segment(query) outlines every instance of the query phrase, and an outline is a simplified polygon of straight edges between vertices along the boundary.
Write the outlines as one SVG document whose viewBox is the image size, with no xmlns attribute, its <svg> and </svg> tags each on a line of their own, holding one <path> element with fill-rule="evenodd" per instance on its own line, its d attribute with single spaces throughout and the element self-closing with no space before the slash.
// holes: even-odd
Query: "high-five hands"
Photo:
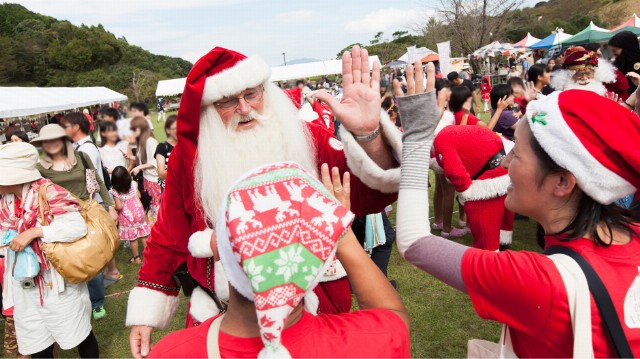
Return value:
<svg viewBox="0 0 640 359">
<path fill-rule="evenodd" d="M 369 134 L 377 129 L 380 123 L 380 95 L 379 91 L 380 73 L 380 63 L 374 62 L 372 71 L 369 70 L 369 59 L 367 50 L 355 45 L 350 52 L 345 52 L 342 57 L 343 93 L 342 101 L 340 102 L 324 90 L 315 94 L 316 98 L 327 103 L 330 108 L 345 128 L 355 135 L 364 135 Z"/>
</svg>

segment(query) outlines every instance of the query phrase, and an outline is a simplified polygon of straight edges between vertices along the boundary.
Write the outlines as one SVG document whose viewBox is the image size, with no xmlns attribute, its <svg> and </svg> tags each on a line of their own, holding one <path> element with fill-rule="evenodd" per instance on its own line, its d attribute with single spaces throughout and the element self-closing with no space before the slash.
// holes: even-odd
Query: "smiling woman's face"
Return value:
<svg viewBox="0 0 640 359">
<path fill-rule="evenodd" d="M 55 140 L 44 141 L 41 143 L 43 151 L 52 156 L 56 155 L 62 152 L 64 145 L 64 140 L 62 139 L 53 139 Z"/>
</svg>

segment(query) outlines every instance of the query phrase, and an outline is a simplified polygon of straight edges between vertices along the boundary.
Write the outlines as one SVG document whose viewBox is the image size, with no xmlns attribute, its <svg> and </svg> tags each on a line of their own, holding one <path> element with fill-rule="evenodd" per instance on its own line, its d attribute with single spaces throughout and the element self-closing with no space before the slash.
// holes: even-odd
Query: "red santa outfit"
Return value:
<svg viewBox="0 0 640 359">
<path fill-rule="evenodd" d="M 447 126 L 435 137 L 434 144 L 435 158 L 439 165 L 443 168 L 445 177 L 452 183 L 459 194 L 458 199 L 463 204 L 473 238 L 473 247 L 494 251 L 499 249 L 500 245 L 507 245 L 511 244 L 514 219 L 514 214 L 505 208 L 504 203 L 508 186 L 510 181 L 506 170 L 499 165 L 506 154 L 502 138 L 490 130 L 477 126 Z"/>
<path fill-rule="evenodd" d="M 256 57 L 248 58 L 236 52 L 216 47 L 198 61 L 188 75 L 178 116 L 178 144 L 172 153 L 172 164 L 168 171 L 165 192 L 157 222 L 154 226 L 144 254 L 145 259 L 139 273 L 138 286 L 130 293 L 126 325 L 146 325 L 162 329 L 169 324 L 178 306 L 179 286 L 173 276 L 177 268 L 186 261 L 189 272 L 198 284 L 225 299 L 228 295 L 228 286 L 218 263 L 213 261 L 210 245 L 213 223 L 207 221 L 196 191 L 198 178 L 195 174 L 198 152 L 198 142 L 208 140 L 201 137 L 201 121 L 217 100 L 237 94 L 246 89 L 263 86 L 266 107 L 268 98 L 280 99 L 287 96 L 269 80 L 271 71 L 264 61 Z M 342 143 L 323 127 L 308 123 L 297 136 L 310 138 L 315 152 L 312 156 L 318 167 L 324 163 L 352 173 L 352 210 L 358 215 L 380 211 L 395 200 L 400 176 L 399 168 L 384 170 L 374 163 L 346 129 L 341 128 Z M 337 264 L 337 269 L 322 279 L 328 283 L 317 286 L 315 292 L 319 299 L 319 312 L 341 312 L 350 310 L 351 300 L 347 279 L 341 266 Z M 196 290 L 191 300 L 190 316 L 201 323 L 219 312 L 214 303 L 202 290 Z M 401 152 L 401 136 L 385 113 L 381 113 L 382 134 L 398 159 Z M 292 107 L 283 110 L 287 114 L 292 113 L 291 119 L 296 119 L 296 108 L 282 100 L 279 104 Z M 255 143 L 255 150 L 260 151 L 260 146 L 276 146 L 276 143 Z M 306 168 L 315 172 L 319 168 Z M 217 158 L 206 158 L 213 162 Z"/>
</svg>

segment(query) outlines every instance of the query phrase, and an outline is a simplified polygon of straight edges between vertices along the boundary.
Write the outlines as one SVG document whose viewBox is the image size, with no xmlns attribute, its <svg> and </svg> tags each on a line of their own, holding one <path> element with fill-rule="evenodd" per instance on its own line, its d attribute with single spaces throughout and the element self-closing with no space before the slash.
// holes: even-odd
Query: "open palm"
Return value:
<svg viewBox="0 0 640 359">
<path fill-rule="evenodd" d="M 326 92 L 317 93 L 316 98 L 326 102 L 345 128 L 356 135 L 368 134 L 376 130 L 380 122 L 380 95 L 379 91 L 380 73 L 380 64 L 375 61 L 371 74 L 369 68 L 369 59 L 367 51 L 355 45 L 351 53 L 345 52 L 342 58 L 343 92 L 343 97 L 341 103 Z"/>
</svg>

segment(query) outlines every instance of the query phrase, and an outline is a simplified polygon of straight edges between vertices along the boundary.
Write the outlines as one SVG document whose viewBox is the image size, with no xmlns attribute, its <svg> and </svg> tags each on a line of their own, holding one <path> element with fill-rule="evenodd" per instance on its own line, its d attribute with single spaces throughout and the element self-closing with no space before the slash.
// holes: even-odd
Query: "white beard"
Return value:
<svg viewBox="0 0 640 359">
<path fill-rule="evenodd" d="M 235 129 L 241 117 L 233 118 L 226 128 L 214 106 L 210 105 L 201 110 L 200 132 L 198 144 L 198 154 L 196 159 L 195 178 L 196 197 L 199 201 L 206 219 L 211 223 L 216 223 L 217 216 L 224 198 L 230 187 L 244 174 L 260 166 L 281 161 L 294 161 L 318 177 L 313 139 L 302 120 L 298 117 L 298 112 L 284 92 L 272 83 L 265 84 L 263 115 L 253 113 L 254 123 L 252 128 L 238 131 Z"/>
</svg>

